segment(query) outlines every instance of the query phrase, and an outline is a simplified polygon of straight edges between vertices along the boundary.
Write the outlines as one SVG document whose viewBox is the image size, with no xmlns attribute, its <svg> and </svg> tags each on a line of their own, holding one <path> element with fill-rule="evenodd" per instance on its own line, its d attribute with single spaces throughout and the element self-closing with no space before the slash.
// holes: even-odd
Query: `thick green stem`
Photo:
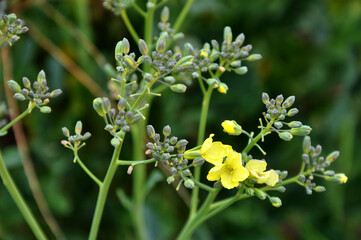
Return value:
<svg viewBox="0 0 361 240">
<path fill-rule="evenodd" d="M 123 141 L 121 141 L 121 144 L 117 147 L 115 149 L 113 153 L 112 159 L 102 185 L 100 187 L 97 202 L 93 219 L 89 237 L 90 240 L 95 240 L 97 237 L 98 232 L 103 212 L 104 207 L 109 189 L 110 185 L 112 181 L 118 166 L 117 162 L 119 158 L 120 153 L 122 146 Z M 124 141 L 124 137 L 125 133 L 124 132 L 122 138 Z"/>
<path fill-rule="evenodd" d="M 23 198 L 16 185 L 6 167 L 4 162 L 0 150 L 0 175 L 2 179 L 5 186 L 6 187 L 17 206 L 24 217 L 29 226 L 33 232 L 37 239 L 47 239 L 47 238 L 37 221 L 27 204 Z"/>
<path fill-rule="evenodd" d="M 197 213 L 187 220 L 186 224 L 185 225 L 180 233 L 177 238 L 177 240 L 185 240 L 190 238 L 190 237 L 202 222 L 200 222 L 204 216 L 208 213 L 210 207 L 213 202 L 221 189 L 219 188 L 217 189 L 213 189 L 213 191 L 209 193 L 205 201 L 200 209 Z"/>
<path fill-rule="evenodd" d="M 144 219 L 144 202 L 145 198 L 144 191 L 146 172 L 146 165 L 139 165 L 134 169 L 133 174 L 133 205 L 132 212 L 133 222 L 137 236 L 137 239 L 144 240 L 148 239 L 146 231 L 146 225 Z M 144 159 L 144 144 L 145 122 L 141 121 L 136 125 L 132 127 L 133 151 L 133 155 L 134 159 Z"/>
<path fill-rule="evenodd" d="M 177 19 L 173 27 L 176 33 L 177 32 L 179 31 L 180 27 L 184 21 L 184 20 L 188 13 L 191 7 L 195 0 L 188 0 L 182 10 L 180 14 L 179 14 Z"/>
<path fill-rule="evenodd" d="M 197 145 L 201 145 L 203 143 L 205 135 L 206 125 L 209 106 L 210 101 L 213 90 L 213 88 L 209 87 L 203 97 L 202 107 L 199 126 L 198 131 L 198 136 Z M 192 193 L 191 204 L 190 209 L 190 213 L 189 217 L 191 218 L 196 213 L 198 204 L 199 187 L 195 186 Z M 199 182 L 201 173 L 201 168 L 195 168 L 194 171 L 194 179 Z"/>
<path fill-rule="evenodd" d="M 148 2 L 155 4 L 153 5 L 155 6 L 148 8 L 146 15 L 145 20 L 144 26 L 145 24 L 144 35 L 145 41 L 148 46 L 152 46 L 153 28 L 154 17 L 154 13 L 156 5 L 156 0 L 152 0 Z"/>
</svg>

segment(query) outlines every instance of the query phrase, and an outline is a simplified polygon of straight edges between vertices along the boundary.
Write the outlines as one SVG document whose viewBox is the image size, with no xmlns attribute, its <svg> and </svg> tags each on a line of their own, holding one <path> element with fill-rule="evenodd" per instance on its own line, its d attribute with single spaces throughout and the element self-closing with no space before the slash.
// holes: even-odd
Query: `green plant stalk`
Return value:
<svg viewBox="0 0 361 240">
<path fill-rule="evenodd" d="M 246 147 L 242 152 L 243 153 L 248 153 L 257 143 L 262 137 L 263 136 L 264 136 L 268 133 L 271 126 L 272 126 L 274 122 L 273 118 L 267 125 L 264 129 L 262 129 L 258 135 L 254 138 L 252 140 Z"/>
<path fill-rule="evenodd" d="M 175 23 L 173 29 L 174 27 L 175 32 L 179 32 L 177 31 L 181 28 L 180 27 L 184 21 L 184 20 L 188 13 L 195 0 L 188 0 L 184 6 Z"/>
<path fill-rule="evenodd" d="M 137 237 L 137 239 L 144 240 L 148 239 L 147 235 L 146 226 L 144 219 L 144 209 L 145 193 L 144 189 L 146 176 L 146 165 L 139 165 L 134 169 L 133 174 L 133 207 L 131 212 L 132 216 L 133 223 Z M 136 126 L 132 126 L 133 154 L 134 159 L 144 159 L 144 148 L 143 148 L 145 128 L 145 121 L 141 121 Z"/>
<path fill-rule="evenodd" d="M 30 209 L 27 204 L 23 198 L 16 185 L 6 167 L 2 157 L 1 150 L 0 152 L 0 175 L 2 179 L 5 186 L 6 187 L 17 206 L 37 239 L 47 239 L 47 238 Z"/>
<path fill-rule="evenodd" d="M 122 9 L 120 12 L 120 14 L 124 22 L 124 24 L 125 24 L 133 39 L 137 44 L 139 40 L 139 37 L 133 26 L 130 21 L 128 17 L 127 13 L 125 9 Z"/>
<path fill-rule="evenodd" d="M 0 136 L 3 132 L 4 133 L 11 127 L 18 122 L 23 118 L 28 115 L 32 110 L 34 108 L 29 106 L 27 110 L 26 110 L 21 114 L 6 125 L 2 128 L 0 130 Z"/>
<path fill-rule="evenodd" d="M 201 145 L 204 141 L 205 133 L 207 118 L 211 96 L 213 91 L 213 87 L 209 87 L 205 94 L 203 96 L 202 108 L 201 113 L 199 126 L 198 131 L 198 136 L 197 145 Z M 192 192 L 190 211 L 189 219 L 190 218 L 192 218 L 196 212 L 198 203 L 199 187 L 195 186 Z M 195 168 L 194 171 L 194 179 L 199 182 L 201 173 L 201 168 Z"/>
<path fill-rule="evenodd" d="M 222 188 L 216 188 L 218 189 L 213 189 L 208 195 L 205 201 L 202 206 L 197 213 L 187 220 L 187 221 L 177 238 L 177 240 L 185 240 L 190 238 L 190 237 L 196 229 L 197 226 L 199 226 L 199 222 L 208 212 L 211 205 L 215 199 L 221 189 Z"/>
<path fill-rule="evenodd" d="M 112 181 L 118 166 L 117 161 L 118 161 L 123 142 L 124 141 L 121 141 L 120 145 L 115 148 L 113 154 L 110 165 L 109 164 L 108 170 L 103 181 L 103 183 L 100 187 L 97 201 L 93 219 L 92 222 L 89 238 L 89 240 L 96 240 L 104 208 L 104 207 L 109 189 L 110 185 Z M 125 140 L 124 139 L 125 133 L 123 133 L 122 140 Z"/>
<path fill-rule="evenodd" d="M 144 26 L 145 26 L 144 33 L 144 39 L 146 43 L 148 46 L 152 46 L 153 29 L 154 15 L 156 0 L 151 0 L 150 2 L 154 4 L 154 7 L 148 8 L 146 14 Z"/>
<path fill-rule="evenodd" d="M 102 182 L 87 168 L 78 156 L 77 150 L 74 150 L 75 160 L 85 172 L 89 177 L 93 179 L 96 184 L 100 187 L 102 186 Z"/>
</svg>

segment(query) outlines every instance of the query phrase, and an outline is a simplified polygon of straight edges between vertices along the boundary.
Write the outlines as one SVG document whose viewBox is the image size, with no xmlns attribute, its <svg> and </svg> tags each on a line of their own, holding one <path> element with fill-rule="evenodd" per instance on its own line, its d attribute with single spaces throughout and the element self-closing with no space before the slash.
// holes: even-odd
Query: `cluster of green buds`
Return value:
<svg viewBox="0 0 361 240">
<path fill-rule="evenodd" d="M 335 173 L 335 171 L 326 169 L 337 159 L 339 155 L 339 151 L 334 151 L 330 153 L 327 157 L 321 156 L 322 149 L 321 145 L 312 146 L 310 136 L 305 136 L 303 144 L 303 151 L 302 158 L 304 162 L 305 168 L 304 172 L 311 172 L 307 179 L 306 179 L 305 175 L 300 175 L 299 181 L 305 188 L 307 194 L 312 194 L 312 191 L 321 192 L 326 190 L 324 186 L 317 186 L 313 181 L 315 177 L 319 177 L 324 179 L 330 181 L 342 184 L 347 182 L 348 178 L 344 173 Z"/>
<path fill-rule="evenodd" d="M 103 117 L 106 124 L 105 129 L 107 131 L 114 137 L 111 141 L 111 143 L 115 148 L 119 145 L 122 140 L 124 132 L 129 132 L 131 125 L 136 124 L 140 120 L 145 118 L 140 111 L 150 106 L 147 104 L 140 108 L 134 111 L 130 110 L 127 110 L 127 102 L 125 98 L 120 98 L 117 105 L 117 108 L 112 108 L 111 104 L 109 99 L 105 97 L 101 98 L 99 97 L 93 100 L 93 109 L 97 112 L 99 116 Z"/>
<path fill-rule="evenodd" d="M 278 133 L 279 137 L 283 140 L 288 141 L 292 140 L 293 136 L 304 136 L 308 135 L 311 131 L 311 127 L 307 125 L 303 125 L 301 121 L 294 121 L 288 122 L 282 121 L 287 117 L 292 117 L 298 113 L 298 108 L 290 108 L 295 101 L 295 96 L 290 96 L 285 101 L 283 95 L 278 95 L 275 99 L 271 99 L 267 93 L 262 93 L 262 100 L 265 105 L 267 109 L 267 113 L 264 113 L 265 119 L 267 123 L 271 123 L 272 127 L 270 127 L 270 130 Z M 285 125 L 289 127 L 289 129 L 282 129 Z"/>
<path fill-rule="evenodd" d="M 242 61 L 255 61 L 261 59 L 261 54 L 254 54 L 250 55 L 249 53 L 252 49 L 252 45 L 243 46 L 245 38 L 243 33 L 239 34 L 233 41 L 232 29 L 228 26 L 224 28 L 224 37 L 223 41 L 220 45 L 217 40 L 212 40 L 211 44 L 205 43 L 202 49 L 196 52 L 190 44 L 186 44 L 185 49 L 186 53 L 194 56 L 192 77 L 197 78 L 201 77 L 208 85 L 212 87 L 217 88 L 219 92 L 226 93 L 228 89 L 227 85 L 219 80 L 220 74 L 226 71 L 232 71 L 240 75 L 246 74 L 248 70 L 246 66 L 242 66 Z M 210 72 L 211 78 L 206 78 L 201 76 L 202 72 Z"/>
<path fill-rule="evenodd" d="M 160 134 L 156 133 L 152 125 L 147 125 L 147 131 L 148 137 L 154 141 L 146 143 L 146 154 L 153 157 L 156 161 L 157 164 L 160 163 L 169 168 L 171 176 L 166 179 L 169 184 L 175 181 L 175 177 L 179 176 L 181 179 L 179 186 L 183 181 L 185 187 L 192 189 L 194 186 L 194 182 L 189 178 L 191 175 L 191 171 L 188 169 L 196 163 L 189 164 L 188 159 L 184 158 L 183 155 L 186 149 L 188 141 L 184 139 L 177 140 L 179 139 L 175 136 L 171 136 L 171 129 L 169 125 L 165 126 L 163 129 L 163 140 L 162 142 Z"/>
<path fill-rule="evenodd" d="M 45 72 L 42 70 L 38 73 L 37 80 L 31 84 L 29 78 L 23 77 L 22 81 L 25 88 L 21 88 L 19 84 L 13 80 L 9 80 L 7 83 L 10 89 L 15 92 L 14 97 L 16 100 L 23 101 L 29 101 L 29 111 L 36 107 L 39 108 L 42 113 L 50 113 L 52 109 L 48 106 L 45 106 L 51 101 L 48 99 L 58 97 L 62 92 L 60 89 L 52 90 L 54 91 L 49 91 L 49 87 L 47 86 L 47 82 Z"/>
<path fill-rule="evenodd" d="M 9 45 L 12 46 L 12 44 L 20 39 L 19 35 L 27 32 L 28 31 L 28 27 L 24 26 L 22 26 L 22 20 L 17 18 L 16 14 L 13 13 L 8 15 L 4 15 L 1 17 L 0 26 L 0 45 L 1 47 L 4 43 L 8 42 Z"/>
<path fill-rule="evenodd" d="M 5 125 L 6 125 L 7 121 L 5 118 L 5 116 L 9 115 L 8 114 L 8 110 L 6 104 L 4 102 L 0 102 L 0 128 Z"/>
<path fill-rule="evenodd" d="M 82 131 L 83 126 L 81 121 L 77 121 L 75 128 L 75 135 L 70 135 L 68 128 L 64 127 L 63 126 L 62 131 L 65 137 L 67 137 L 67 140 L 62 140 L 61 143 L 64 146 L 76 152 L 85 145 L 85 142 L 83 142 L 91 137 L 91 133 L 87 132 L 83 134 L 81 133 Z"/>
</svg>

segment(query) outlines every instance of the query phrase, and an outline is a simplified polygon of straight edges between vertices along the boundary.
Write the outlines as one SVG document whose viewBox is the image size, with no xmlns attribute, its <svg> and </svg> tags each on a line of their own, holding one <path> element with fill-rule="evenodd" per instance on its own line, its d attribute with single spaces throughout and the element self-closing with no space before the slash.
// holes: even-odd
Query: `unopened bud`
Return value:
<svg viewBox="0 0 361 240">
<path fill-rule="evenodd" d="M 12 91 L 16 93 L 20 93 L 21 92 L 21 88 L 19 84 L 13 80 L 9 80 L 8 82 L 7 80 L 7 83 L 9 87 Z"/>
<path fill-rule="evenodd" d="M 312 189 L 316 192 L 322 192 L 326 191 L 326 188 L 323 186 L 316 186 L 316 187 Z"/>
<path fill-rule="evenodd" d="M 19 101 L 24 101 L 26 99 L 24 95 L 22 94 L 17 92 L 17 93 L 14 94 L 14 98 Z"/>
<path fill-rule="evenodd" d="M 220 93 L 225 94 L 226 94 L 228 90 L 228 86 L 224 83 L 220 83 L 219 87 L 217 89 Z"/>
<path fill-rule="evenodd" d="M 168 7 L 164 7 L 162 10 L 161 14 L 161 18 L 160 16 L 162 22 L 164 22 L 164 23 L 168 21 L 169 17 L 169 9 Z"/>
<path fill-rule="evenodd" d="M 282 202 L 280 198 L 276 197 L 270 197 L 269 199 L 271 203 L 274 207 L 280 207 L 282 204 Z"/>
<path fill-rule="evenodd" d="M 264 92 L 262 94 L 262 101 L 265 105 L 266 104 L 268 103 L 270 99 L 268 94 Z"/>
<path fill-rule="evenodd" d="M 186 91 L 187 87 L 183 84 L 175 84 L 176 85 L 172 85 L 170 88 L 173 92 L 180 93 L 184 93 Z"/>
<path fill-rule="evenodd" d="M 166 125 L 163 129 L 163 134 L 166 138 L 167 137 L 171 134 L 171 129 L 169 125 Z"/>
<path fill-rule="evenodd" d="M 263 57 L 259 54 L 253 54 L 249 56 L 244 60 L 251 61 L 256 61 L 261 59 Z"/>
<path fill-rule="evenodd" d="M 140 53 L 143 55 L 147 55 L 148 53 L 148 47 L 146 43 L 143 39 L 139 39 L 139 42 L 138 42 Z"/>
<path fill-rule="evenodd" d="M 60 89 L 55 89 L 57 90 L 54 90 L 50 93 L 50 97 L 53 98 L 57 97 L 58 96 L 62 93 L 62 90 Z"/>
<path fill-rule="evenodd" d="M 80 134 L 82 130 L 82 122 L 81 121 L 77 121 L 75 128 L 75 132 L 76 134 Z"/>
<path fill-rule="evenodd" d="M 51 108 L 47 106 L 44 106 L 40 108 L 40 111 L 43 113 L 50 113 L 51 112 Z"/>
<path fill-rule="evenodd" d="M 167 178 L 167 183 L 170 184 L 174 182 L 175 180 L 174 176 L 171 176 Z"/>
<path fill-rule="evenodd" d="M 282 140 L 287 141 L 288 141 L 292 140 L 293 136 L 292 135 L 290 132 L 283 132 L 279 133 L 279 136 Z"/>
<path fill-rule="evenodd" d="M 134 166 L 132 165 L 130 165 L 127 170 L 127 174 L 130 175 L 132 173 L 133 169 Z"/>
<path fill-rule="evenodd" d="M 291 117 L 295 115 L 299 112 L 297 108 L 293 108 L 289 110 L 287 114 L 287 116 Z"/>
<path fill-rule="evenodd" d="M 125 63 L 127 66 L 129 68 L 133 70 L 134 70 L 138 67 L 137 64 L 133 58 L 128 55 L 125 55 L 123 58 Z"/>
<path fill-rule="evenodd" d="M 267 196 L 265 192 L 257 188 L 254 188 L 254 193 L 258 198 L 262 200 L 266 199 Z"/>
<path fill-rule="evenodd" d="M 26 88 L 30 88 L 31 84 L 30 80 L 26 77 L 23 77 L 22 82 L 23 80 L 23 84 Z"/>
<path fill-rule="evenodd" d="M 153 126 L 151 125 L 147 125 L 147 133 L 148 137 L 153 139 L 155 135 L 155 130 Z"/>
<path fill-rule="evenodd" d="M 287 125 L 292 128 L 298 128 L 302 126 L 302 122 L 298 121 L 293 121 L 287 124 Z"/>
<path fill-rule="evenodd" d="M 338 183 L 343 184 L 347 182 L 348 178 L 344 173 L 338 173 L 333 176 L 325 176 L 325 180 L 334 182 Z"/>
<path fill-rule="evenodd" d="M 158 53 L 162 53 L 165 49 L 168 42 L 168 39 L 169 37 L 167 32 L 162 32 L 158 40 L 157 41 L 156 46 L 156 50 Z"/>
<path fill-rule="evenodd" d="M 184 183 L 184 186 L 189 189 L 193 189 L 195 185 L 193 181 L 191 179 L 187 179 Z"/>
<path fill-rule="evenodd" d="M 232 37 L 233 39 L 232 32 L 232 31 L 230 27 L 228 26 L 227 25 L 224 29 L 224 41 L 226 41 L 227 45 L 230 45 L 232 42 Z"/>
<path fill-rule="evenodd" d="M 38 82 L 40 86 L 44 87 L 43 84 L 43 80 L 47 79 L 46 78 L 45 73 L 42 69 L 38 74 L 37 78 L 37 82 Z"/>
<path fill-rule="evenodd" d="M 63 126 L 62 131 L 65 137 L 69 137 L 70 135 L 70 134 L 69 130 L 65 127 L 64 128 Z"/>
<path fill-rule="evenodd" d="M 196 167 L 200 167 L 204 164 L 205 160 L 205 159 L 201 157 L 198 157 L 194 159 L 193 162 L 194 166 Z"/>
<path fill-rule="evenodd" d="M 294 136 L 306 136 L 310 133 L 312 129 L 311 127 L 307 125 L 304 125 L 298 128 L 291 128 L 290 133 Z"/>
<path fill-rule="evenodd" d="M 339 151 L 333 151 L 333 152 L 329 154 L 326 158 L 326 161 L 329 161 L 331 163 L 335 161 L 338 157 L 340 153 Z"/>
<path fill-rule="evenodd" d="M 164 81 L 169 84 L 174 84 L 175 80 L 176 79 L 172 76 L 168 76 L 164 78 Z"/>
<path fill-rule="evenodd" d="M 98 113 L 99 116 L 104 117 L 106 115 L 106 111 L 105 111 L 102 98 L 99 97 L 93 100 L 93 106 L 94 110 Z"/>
</svg>

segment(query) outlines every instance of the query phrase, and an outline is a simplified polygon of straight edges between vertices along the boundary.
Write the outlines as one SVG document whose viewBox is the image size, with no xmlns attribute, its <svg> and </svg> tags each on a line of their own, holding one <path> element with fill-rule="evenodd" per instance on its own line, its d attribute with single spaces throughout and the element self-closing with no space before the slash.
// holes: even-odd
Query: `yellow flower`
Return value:
<svg viewBox="0 0 361 240">
<path fill-rule="evenodd" d="M 227 147 L 220 142 L 219 141 L 213 142 L 213 138 L 214 134 L 210 134 L 210 135 L 204 142 L 201 147 L 200 152 L 205 160 L 213 164 L 213 165 L 217 165 L 222 164 L 223 160 L 225 156 L 226 153 L 225 148 Z"/>
<path fill-rule="evenodd" d="M 241 154 L 234 151 L 231 146 L 225 146 L 226 156 L 225 162 L 217 165 L 212 168 L 207 175 L 207 179 L 210 181 L 216 181 L 221 180 L 222 186 L 228 189 L 231 189 L 238 186 L 239 182 L 243 181 L 248 177 L 249 173 L 247 169 L 242 166 L 242 159 Z"/>
<path fill-rule="evenodd" d="M 220 83 L 220 84 L 217 89 L 220 93 L 226 94 L 228 90 L 228 86 L 224 83 Z"/>
<path fill-rule="evenodd" d="M 242 132 L 242 127 L 234 121 L 226 120 L 224 121 L 223 121 L 221 125 L 222 125 L 224 132 L 225 132 L 231 135 L 240 135 Z"/>
<path fill-rule="evenodd" d="M 257 179 L 257 183 L 261 184 L 264 183 L 268 185 L 269 186 L 273 186 L 279 181 L 279 177 L 277 173 L 273 170 L 270 170 L 265 172 L 267 164 L 265 161 L 257 160 L 252 160 L 248 161 L 245 167 L 250 173 L 250 176 L 256 179 Z"/>
</svg>

